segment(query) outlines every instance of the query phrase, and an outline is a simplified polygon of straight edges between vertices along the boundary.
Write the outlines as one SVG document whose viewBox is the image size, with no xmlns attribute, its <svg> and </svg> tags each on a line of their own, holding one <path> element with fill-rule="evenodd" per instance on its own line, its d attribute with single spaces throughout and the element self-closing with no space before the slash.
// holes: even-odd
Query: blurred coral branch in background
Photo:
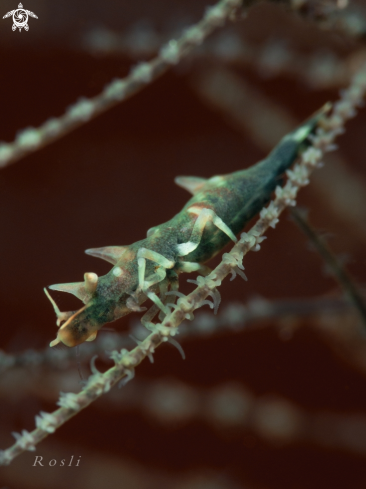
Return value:
<svg viewBox="0 0 366 489">
<path fill-rule="evenodd" d="M 186 1 L 174 7 L 162 0 L 154 0 L 149 6 L 142 0 L 134 6 L 106 2 L 102 13 L 92 1 L 83 21 L 73 24 L 75 35 L 65 46 L 65 30 L 70 18 L 81 13 L 66 6 L 31 5 L 43 23 L 34 39 L 31 30 L 20 40 L 0 31 L 4 117 L 1 133 L 0 153 L 3 245 L 1 298 L 4 328 L 0 354 L 1 446 L 11 445 L 10 432 L 15 432 L 16 444 L 0 453 L 4 465 L 24 451 L 30 451 L 2 470 L 2 480 L 11 487 L 64 487 L 65 481 L 82 487 L 118 487 L 191 489 L 361 487 L 366 483 L 365 459 L 366 407 L 366 344 L 359 313 L 364 311 L 366 176 L 364 162 L 364 110 L 347 127 L 347 134 L 339 139 L 340 151 L 326 156 L 326 166 L 315 173 L 300 202 L 310 208 L 315 227 L 335 234 L 331 247 L 334 253 L 346 252 L 352 255 L 345 298 L 323 272 L 317 255 L 309 253 L 293 225 L 284 219 L 260 252 L 245 262 L 248 285 L 237 280 L 220 287 L 224 302 L 218 314 L 198 312 L 191 323 L 179 326 L 179 339 L 187 356 L 183 363 L 174 349 L 160 348 L 153 365 L 144 362 L 136 371 L 137 378 L 121 389 L 108 390 L 122 379 L 131 380 L 136 366 L 178 331 L 178 325 L 213 293 L 228 273 L 234 277 L 246 251 L 259 249 L 265 230 L 276 225 L 280 213 L 295 202 L 297 190 L 306 184 L 325 151 L 336 149 L 333 142 L 361 102 L 366 86 L 366 10 L 363 3 L 325 0 L 297 0 L 274 2 L 224 0 L 202 12 L 206 3 Z M 79 260 L 81 250 L 100 243 L 137 241 L 149 227 L 169 218 L 183 204 L 180 192 L 170 186 L 176 174 L 211 176 L 243 168 L 262 158 L 286 134 L 328 100 L 336 100 L 339 88 L 342 92 L 307 150 L 290 172 L 285 187 L 278 187 L 273 201 L 230 252 L 225 253 L 210 276 L 197 278 L 195 292 L 186 283 L 176 309 L 149 335 L 136 319 L 116 325 L 118 332 L 107 332 L 93 343 L 81 345 L 80 361 L 85 374 L 91 361 L 92 374 L 80 390 L 74 349 L 45 349 L 54 321 L 40 291 L 57 276 L 79 276 L 90 265 L 86 256 Z M 45 461 L 73 456 L 82 456 L 81 468 L 39 467 L 33 467 L 35 455 L 42 455 Z M 36 448 L 36 444 L 103 394 L 102 398 Z M 17 95 L 27 66 L 29 86 L 23 88 L 31 100 Z M 14 62 L 24 49 L 34 66 Z M 333 258 L 340 276 L 346 277 L 339 258 Z M 322 239 L 307 232 L 313 244 Z M 77 96 L 80 101 L 63 111 Z M 57 399 L 60 408 L 51 414 Z M 64 115 L 48 118 L 51 112 Z M 26 161 L 7 166 L 24 157 Z"/>
</svg>

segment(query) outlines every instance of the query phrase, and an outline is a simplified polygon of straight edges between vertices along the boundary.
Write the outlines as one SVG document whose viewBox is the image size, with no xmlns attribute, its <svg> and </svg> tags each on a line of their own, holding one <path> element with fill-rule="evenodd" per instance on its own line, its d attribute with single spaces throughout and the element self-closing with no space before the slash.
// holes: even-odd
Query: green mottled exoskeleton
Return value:
<svg viewBox="0 0 366 489">
<path fill-rule="evenodd" d="M 46 291 L 55 309 L 59 328 L 57 338 L 51 342 L 51 347 L 62 341 L 66 346 L 74 346 L 86 341 L 93 341 L 102 326 L 133 311 L 142 311 L 141 306 L 149 297 L 154 303 L 142 318 L 142 323 L 151 328 L 151 321 L 157 313 L 166 314 L 170 312 L 167 302 L 169 289 L 174 294 L 178 287 L 178 275 L 183 272 L 199 272 L 205 275 L 209 269 L 203 263 L 213 257 L 231 240 L 236 242 L 236 236 L 250 219 L 261 210 L 269 200 L 274 189 L 280 182 L 281 175 L 288 169 L 300 153 L 310 144 L 309 137 L 317 127 L 322 115 L 321 111 L 283 139 L 267 158 L 248 169 L 206 179 L 195 177 L 176 177 L 176 183 L 193 194 L 183 209 L 170 220 L 149 230 L 146 238 L 128 246 L 115 246 L 85 250 L 89 254 L 104 259 L 113 264 L 113 268 L 106 275 L 99 277 L 93 273 L 85 273 L 84 282 L 52 285 L 51 289 L 73 293 L 86 304 L 79 311 L 61 312 Z"/>
</svg>

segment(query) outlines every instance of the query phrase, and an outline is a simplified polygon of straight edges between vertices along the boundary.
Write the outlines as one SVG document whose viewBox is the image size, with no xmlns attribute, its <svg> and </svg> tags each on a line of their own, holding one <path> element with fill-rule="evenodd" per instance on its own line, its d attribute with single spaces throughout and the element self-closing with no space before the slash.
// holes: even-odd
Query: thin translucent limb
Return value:
<svg viewBox="0 0 366 489">
<path fill-rule="evenodd" d="M 178 263 L 177 268 L 180 272 L 185 273 L 200 272 L 200 274 L 204 276 L 208 275 L 212 271 L 208 266 L 204 265 L 194 262 L 186 262 L 182 261 Z"/>
<path fill-rule="evenodd" d="M 147 329 L 151 328 L 153 319 L 160 311 L 159 318 L 160 320 L 160 314 L 163 314 L 162 320 L 164 316 L 164 313 L 158 305 L 154 303 L 154 305 L 141 317 L 141 322 Z M 168 278 L 159 283 L 159 290 L 161 301 L 165 307 L 167 300 L 166 293 L 168 289 Z"/>
<path fill-rule="evenodd" d="M 138 270 L 139 286 L 144 293 L 166 314 L 169 314 L 169 310 L 157 295 L 149 289 L 156 284 L 163 281 L 166 276 L 166 269 L 174 268 L 175 262 L 166 258 L 161 254 L 145 248 L 140 248 L 137 253 L 138 263 Z M 146 259 L 153 261 L 159 265 L 154 274 L 146 279 L 145 275 L 146 269 Z"/>
<path fill-rule="evenodd" d="M 188 242 L 177 245 L 177 251 L 179 256 L 185 256 L 196 249 L 198 247 L 202 237 L 203 233 L 205 227 L 208 222 L 212 222 L 216 227 L 226 234 L 229 238 L 235 242 L 237 242 L 237 239 L 233 233 L 227 225 L 223 222 L 221 218 L 217 216 L 213 210 L 207 208 L 203 208 L 199 213 L 194 225 L 191 235 L 190 239 Z M 192 208 L 187 210 L 190 212 L 194 212 L 194 208 Z"/>
</svg>

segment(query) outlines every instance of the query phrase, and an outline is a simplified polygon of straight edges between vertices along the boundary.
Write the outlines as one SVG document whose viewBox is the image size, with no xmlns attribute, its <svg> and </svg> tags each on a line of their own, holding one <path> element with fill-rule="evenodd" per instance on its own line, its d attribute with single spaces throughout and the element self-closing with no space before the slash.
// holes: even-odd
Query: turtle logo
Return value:
<svg viewBox="0 0 366 489">
<path fill-rule="evenodd" d="M 12 30 L 15 31 L 18 27 L 20 32 L 23 27 L 27 32 L 29 30 L 28 21 L 28 16 L 38 19 L 38 17 L 32 12 L 28 10 L 23 9 L 23 6 L 20 2 L 17 9 L 9 12 L 3 16 L 3 19 L 7 18 L 11 16 L 13 17 L 13 23 Z"/>
</svg>

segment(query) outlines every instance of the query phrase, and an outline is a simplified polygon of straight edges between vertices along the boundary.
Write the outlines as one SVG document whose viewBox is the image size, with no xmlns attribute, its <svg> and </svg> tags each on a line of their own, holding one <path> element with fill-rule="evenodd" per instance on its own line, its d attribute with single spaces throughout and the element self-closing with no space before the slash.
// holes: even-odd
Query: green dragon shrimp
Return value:
<svg viewBox="0 0 366 489">
<path fill-rule="evenodd" d="M 161 317 L 171 311 L 167 303 L 167 294 L 178 294 L 178 274 L 185 272 L 198 272 L 204 275 L 210 270 L 203 264 L 216 255 L 230 240 L 237 242 L 236 235 L 242 230 L 247 222 L 258 213 L 269 200 L 282 175 L 292 164 L 300 153 L 310 145 L 310 139 L 320 122 L 325 110 L 321 110 L 294 131 L 283 138 L 267 158 L 247 169 L 207 179 L 196 177 L 176 177 L 175 182 L 193 194 L 183 209 L 170 220 L 148 230 L 146 238 L 128 246 L 113 246 L 85 250 L 87 254 L 104 259 L 112 264 L 113 268 L 106 275 L 99 277 L 94 273 L 85 273 L 84 282 L 52 285 L 50 289 L 72 293 L 86 304 L 78 311 L 60 312 L 56 304 L 45 289 L 57 315 L 58 334 L 56 339 L 49 344 L 53 346 L 61 342 L 70 347 L 95 339 L 98 331 L 106 324 L 135 311 L 146 310 L 140 307 L 148 298 L 154 303 L 142 318 L 142 323 L 149 328 L 153 328 L 152 318 L 159 312 Z"/>
</svg>

